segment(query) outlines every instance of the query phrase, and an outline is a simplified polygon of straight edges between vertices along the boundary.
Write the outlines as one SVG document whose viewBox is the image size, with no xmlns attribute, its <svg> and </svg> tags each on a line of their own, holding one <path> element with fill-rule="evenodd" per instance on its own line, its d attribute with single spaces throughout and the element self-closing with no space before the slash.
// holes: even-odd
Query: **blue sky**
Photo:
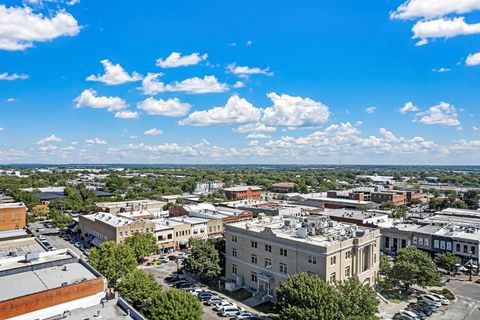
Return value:
<svg viewBox="0 0 480 320">
<path fill-rule="evenodd" d="M 480 106 L 480 0 L 446 0 L 437 5 L 425 0 L 395 1 L 184 1 L 141 1 L 131 2 L 80 0 L 0 1 L 0 163 L 311 163 L 392 164 L 480 164 Z"/>
</svg>

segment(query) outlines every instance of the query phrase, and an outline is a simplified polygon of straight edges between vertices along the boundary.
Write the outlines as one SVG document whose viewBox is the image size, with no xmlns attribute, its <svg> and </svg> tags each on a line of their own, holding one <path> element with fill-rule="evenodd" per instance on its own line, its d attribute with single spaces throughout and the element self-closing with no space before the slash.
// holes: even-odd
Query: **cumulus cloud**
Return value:
<svg viewBox="0 0 480 320">
<path fill-rule="evenodd" d="M 451 70 L 450 68 L 442 67 L 441 67 L 437 69 L 432 69 L 433 72 L 443 73 L 450 72 Z"/>
<path fill-rule="evenodd" d="M 12 103 L 16 101 L 14 98 L 7 98 L 5 101 L 9 103 Z"/>
<path fill-rule="evenodd" d="M 271 136 L 261 133 L 253 133 L 248 135 L 247 134 L 247 139 L 267 139 L 271 138 Z"/>
<path fill-rule="evenodd" d="M 96 138 L 90 139 L 85 140 L 85 143 L 89 145 L 106 145 L 107 143 L 106 141 L 101 139 L 97 137 Z"/>
<path fill-rule="evenodd" d="M 419 46 L 427 44 L 429 38 L 450 38 L 462 35 L 467 35 L 480 33 L 480 23 L 472 24 L 465 23 L 465 17 L 457 17 L 452 19 L 446 18 L 442 18 L 425 21 L 419 21 L 413 26 L 412 30 L 414 34 L 413 39 L 420 39 L 416 45 Z"/>
<path fill-rule="evenodd" d="M 308 98 L 296 97 L 283 94 L 279 95 L 274 92 L 272 92 L 266 95 L 272 100 L 273 104 L 272 106 L 265 109 L 261 122 L 270 126 L 297 127 L 315 127 L 323 124 L 329 119 L 329 109 L 326 105 Z"/>
<path fill-rule="evenodd" d="M 154 136 L 163 134 L 163 130 L 158 129 L 156 128 L 151 128 L 153 129 L 146 130 L 144 133 L 144 135 L 152 135 Z"/>
<path fill-rule="evenodd" d="M 200 111 L 196 111 L 192 113 L 185 119 L 178 122 L 182 125 L 204 126 L 213 125 L 240 124 L 254 123 L 259 121 L 261 116 L 261 111 L 246 100 L 236 95 L 229 98 L 225 106 L 212 108 L 212 109 Z"/>
<path fill-rule="evenodd" d="M 0 132 L 4 131 L 4 128 L 0 127 Z"/>
<path fill-rule="evenodd" d="M 141 90 L 146 94 L 156 94 L 166 92 L 185 92 L 190 94 L 219 93 L 227 91 L 229 88 L 227 84 L 219 82 L 215 76 L 211 75 L 204 76 L 203 78 L 195 77 L 189 78 L 182 81 L 176 81 L 167 85 L 157 79 L 164 74 L 158 73 L 150 73 L 143 79 Z"/>
<path fill-rule="evenodd" d="M 442 1 L 434 0 L 409 0 L 398 7 L 396 11 L 391 13 L 390 16 L 393 19 L 408 19 L 425 17 L 429 19 L 443 16 L 454 13 L 459 14 L 463 14 L 480 9 L 480 0 L 440 0 Z"/>
<path fill-rule="evenodd" d="M 108 96 L 97 96 L 97 92 L 92 89 L 86 89 L 76 98 L 74 100 L 77 108 L 87 107 L 94 108 L 104 108 L 110 111 L 116 111 L 121 110 L 126 108 L 126 101 L 118 97 Z"/>
<path fill-rule="evenodd" d="M 41 14 L 35 14 L 30 7 L 7 7 L 4 5 L 0 5 L 0 50 L 17 51 L 32 47 L 34 42 L 45 42 L 50 41 L 61 36 L 75 36 L 80 32 L 80 28 L 76 19 L 70 14 L 63 10 L 59 10 L 51 17 L 46 17 Z"/>
<path fill-rule="evenodd" d="M 191 107 L 190 104 L 182 102 L 177 98 L 171 98 L 167 100 L 157 99 L 150 97 L 137 104 L 137 108 L 144 110 L 147 114 L 152 115 L 160 115 L 172 117 L 176 117 L 183 116 L 188 113 Z"/>
<path fill-rule="evenodd" d="M 259 74 L 270 76 L 273 76 L 273 72 L 270 71 L 269 67 L 267 67 L 263 69 L 256 67 L 240 66 L 236 66 L 235 64 L 231 64 L 227 66 L 227 68 L 230 72 L 238 76 L 243 78 L 247 78 L 252 75 Z"/>
<path fill-rule="evenodd" d="M 417 106 L 416 106 L 411 102 L 407 102 L 400 110 L 400 112 L 404 114 L 408 112 L 418 112 L 419 110 Z"/>
<path fill-rule="evenodd" d="M 476 66 L 480 65 L 480 52 L 479 52 L 477 53 L 476 53 L 468 55 L 468 56 L 465 63 L 468 66 Z"/>
<path fill-rule="evenodd" d="M 365 108 L 365 112 L 369 114 L 372 114 L 376 112 L 377 110 L 377 108 L 373 106 Z"/>
<path fill-rule="evenodd" d="M 137 111 L 123 110 L 125 111 L 120 111 L 115 113 L 114 117 L 116 118 L 125 119 L 138 119 L 139 115 Z"/>
<path fill-rule="evenodd" d="M 206 53 L 201 55 L 198 53 L 193 53 L 189 55 L 182 56 L 181 53 L 176 52 L 172 52 L 168 57 L 164 59 L 160 58 L 156 60 L 156 65 L 162 68 L 174 68 L 184 66 L 196 65 L 202 61 L 206 60 L 208 56 Z"/>
<path fill-rule="evenodd" d="M 45 138 L 38 141 L 37 142 L 36 144 L 41 145 L 42 145 L 49 143 L 53 143 L 60 142 L 63 140 L 59 137 L 58 137 L 54 134 L 51 135 Z"/>
<path fill-rule="evenodd" d="M 9 74 L 5 72 L 0 74 L 0 81 L 3 80 L 7 81 L 20 80 L 24 80 L 29 78 L 29 76 L 25 74 L 16 74 L 18 73 Z"/>
<path fill-rule="evenodd" d="M 236 81 L 234 85 L 233 84 L 233 88 L 241 88 L 245 87 L 245 83 L 241 81 Z"/>
<path fill-rule="evenodd" d="M 444 102 L 440 102 L 438 105 L 430 107 L 426 112 L 419 113 L 417 114 L 420 118 L 418 122 L 429 125 L 438 124 L 442 125 L 455 126 L 459 126 L 460 122 L 458 119 L 458 115 L 456 110 L 454 106 L 448 103 Z"/>
<path fill-rule="evenodd" d="M 237 128 L 234 128 L 233 131 L 239 133 L 259 132 L 275 132 L 276 128 L 271 126 L 267 126 L 263 123 L 257 122 L 258 123 L 254 123 L 242 125 Z"/>
<path fill-rule="evenodd" d="M 138 72 L 133 72 L 131 75 L 126 72 L 120 64 L 113 64 L 107 59 L 100 61 L 104 68 L 104 75 L 91 75 L 86 78 L 87 81 L 94 81 L 101 82 L 108 85 L 116 85 L 125 83 L 130 82 L 138 81 L 142 79 L 142 77 Z"/>
</svg>

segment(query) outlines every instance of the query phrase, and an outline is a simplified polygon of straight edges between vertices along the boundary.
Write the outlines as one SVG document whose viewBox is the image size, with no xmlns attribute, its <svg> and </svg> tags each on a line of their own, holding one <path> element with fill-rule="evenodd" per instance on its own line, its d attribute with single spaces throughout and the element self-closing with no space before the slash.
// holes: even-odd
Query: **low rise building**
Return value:
<svg viewBox="0 0 480 320">
<path fill-rule="evenodd" d="M 413 199 L 414 200 L 420 201 L 424 199 L 425 195 L 421 191 L 417 190 L 407 190 L 405 193 L 407 203 L 411 203 Z"/>
<path fill-rule="evenodd" d="M 380 204 L 388 201 L 393 202 L 395 206 L 405 205 L 406 201 L 406 197 L 404 192 L 373 192 L 371 195 L 371 199 L 372 201 Z"/>
<path fill-rule="evenodd" d="M 247 287 L 253 289 L 256 297 L 274 299 L 276 289 L 287 280 L 288 276 L 301 272 L 306 272 L 317 275 L 328 282 L 342 281 L 353 276 L 358 277 L 361 282 L 373 285 L 376 281 L 379 264 L 380 233 L 378 229 L 361 227 L 351 224 L 345 224 L 332 221 L 328 217 L 314 216 L 304 218 L 292 217 L 267 217 L 260 215 L 258 219 L 227 225 L 225 230 L 226 248 L 226 278 L 238 287 Z"/>
<path fill-rule="evenodd" d="M 208 220 L 206 219 L 195 217 L 184 216 L 182 217 L 177 217 L 168 219 L 171 221 L 174 221 L 185 224 L 190 225 L 191 229 L 191 230 L 190 234 L 192 238 L 200 240 L 204 240 L 208 238 Z"/>
<path fill-rule="evenodd" d="M 25 228 L 26 224 L 26 212 L 27 208 L 23 203 L 19 202 L 15 202 L 11 203 L 0 203 L 0 231 L 17 230 Z"/>
<path fill-rule="evenodd" d="M 340 222 L 349 223 L 353 223 L 357 225 L 364 226 L 368 226 L 375 227 L 389 222 L 389 214 L 387 211 L 377 210 L 371 210 L 363 211 L 359 210 L 341 209 L 327 209 L 319 213 L 321 215 L 328 216 L 332 220 Z"/>
<path fill-rule="evenodd" d="M 149 211 L 154 212 L 163 211 L 163 206 L 167 203 L 161 201 L 145 199 L 146 200 L 136 200 L 117 202 L 102 202 L 96 203 L 96 206 L 100 208 L 104 212 L 111 213 L 115 214 L 121 212 L 133 212 L 138 211 L 136 212 Z"/>
<path fill-rule="evenodd" d="M 262 188 L 261 188 L 257 186 L 236 186 L 234 187 L 228 188 L 224 188 L 223 191 L 224 191 L 227 198 L 227 199 L 232 200 L 254 199 L 258 200 L 261 199 L 261 194 Z"/>
<path fill-rule="evenodd" d="M 272 184 L 271 189 L 272 192 L 279 193 L 289 193 L 294 192 L 295 186 L 296 185 L 292 182 L 278 182 L 280 183 L 276 183 Z"/>
<path fill-rule="evenodd" d="M 377 208 L 378 206 L 377 204 L 371 201 L 363 201 L 347 199 L 338 198 L 318 197 L 313 197 L 311 198 L 307 198 L 303 200 L 298 201 L 294 201 L 295 204 L 299 204 L 316 207 L 328 209 L 339 209 L 343 208 L 348 209 L 361 209 L 365 208 L 368 209 Z"/>
</svg>

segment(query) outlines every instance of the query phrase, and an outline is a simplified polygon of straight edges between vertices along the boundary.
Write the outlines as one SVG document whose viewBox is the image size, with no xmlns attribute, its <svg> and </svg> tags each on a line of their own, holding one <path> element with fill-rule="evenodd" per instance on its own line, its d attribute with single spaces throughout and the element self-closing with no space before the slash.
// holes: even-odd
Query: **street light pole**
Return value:
<svg viewBox="0 0 480 320">
<path fill-rule="evenodd" d="M 472 271 L 473 265 L 471 257 L 472 255 L 471 251 L 470 250 L 469 257 L 469 265 L 470 263 L 469 270 L 469 280 L 471 283 L 472 279 Z"/>
</svg>

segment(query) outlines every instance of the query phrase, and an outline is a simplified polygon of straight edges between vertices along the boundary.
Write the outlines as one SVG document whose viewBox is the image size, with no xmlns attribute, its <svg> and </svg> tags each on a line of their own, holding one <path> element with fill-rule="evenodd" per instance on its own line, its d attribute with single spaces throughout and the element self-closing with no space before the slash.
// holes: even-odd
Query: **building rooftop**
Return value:
<svg viewBox="0 0 480 320">
<path fill-rule="evenodd" d="M 314 197 L 309 199 L 321 202 L 329 202 L 334 203 L 332 202 L 347 204 L 351 204 L 360 205 L 362 204 L 367 205 L 371 205 L 376 203 L 369 201 L 363 201 L 348 199 L 337 198 L 319 197 Z"/>
<path fill-rule="evenodd" d="M 82 217 L 89 219 L 93 221 L 100 221 L 112 226 L 116 227 L 125 226 L 139 220 L 133 220 L 122 217 L 109 213 L 104 212 L 100 212 L 98 213 L 89 215 L 85 215 Z"/>
<path fill-rule="evenodd" d="M 151 205 L 163 205 L 166 203 L 164 202 L 155 200 L 145 199 L 143 200 L 133 200 L 129 201 L 113 202 L 100 202 L 96 203 L 97 206 L 101 208 L 119 208 L 132 206 Z"/>
<path fill-rule="evenodd" d="M 280 182 L 272 184 L 272 187 L 289 188 L 292 188 L 296 185 L 292 182 Z"/>
<path fill-rule="evenodd" d="M 33 237 L 26 238 L 16 239 L 14 240 L 0 241 L 0 261 L 5 258 L 9 258 L 21 256 L 26 256 L 24 255 L 30 252 L 33 253 L 38 252 L 38 253 L 46 251 L 42 245 Z M 24 231 L 22 230 L 14 230 L 17 231 Z M 7 232 L 10 233 L 10 231 Z"/>
<path fill-rule="evenodd" d="M 324 215 L 340 217 L 342 217 L 359 220 L 365 220 L 375 218 L 388 218 L 388 213 L 374 210 L 360 211 L 362 210 L 340 209 L 325 209 L 323 212 Z"/>
<path fill-rule="evenodd" d="M 362 237 L 367 233 L 374 232 L 378 229 L 360 227 L 356 225 L 336 222 L 331 220 L 327 217 L 323 216 L 313 216 L 300 218 L 296 217 L 283 217 L 279 216 L 273 217 L 265 217 L 260 215 L 258 219 L 243 222 L 239 222 L 228 225 L 227 228 L 237 228 L 255 232 L 272 232 L 275 236 L 291 240 L 315 245 L 325 247 L 336 244 L 349 239 Z"/>
<path fill-rule="evenodd" d="M 9 202 L 7 203 L 0 203 L 0 209 L 11 208 L 25 207 L 25 204 L 22 202 Z"/>
<path fill-rule="evenodd" d="M 119 298 L 120 299 L 114 299 L 107 301 L 102 304 L 97 305 L 87 308 L 83 308 L 72 310 L 64 315 L 54 319 L 80 320 L 91 319 L 113 320 L 120 319 L 146 319 L 138 313 L 135 309 L 126 303 L 123 299 Z"/>
<path fill-rule="evenodd" d="M 168 220 L 175 221 L 183 223 L 194 224 L 206 224 L 208 221 L 208 219 L 200 218 L 196 217 L 183 216 L 179 217 L 176 217 L 168 219 Z"/>
<path fill-rule="evenodd" d="M 253 191 L 261 191 L 262 189 L 261 187 L 255 186 L 233 186 L 235 187 L 225 188 L 222 190 L 229 192 L 243 192 L 248 190 L 249 189 Z"/>
</svg>

